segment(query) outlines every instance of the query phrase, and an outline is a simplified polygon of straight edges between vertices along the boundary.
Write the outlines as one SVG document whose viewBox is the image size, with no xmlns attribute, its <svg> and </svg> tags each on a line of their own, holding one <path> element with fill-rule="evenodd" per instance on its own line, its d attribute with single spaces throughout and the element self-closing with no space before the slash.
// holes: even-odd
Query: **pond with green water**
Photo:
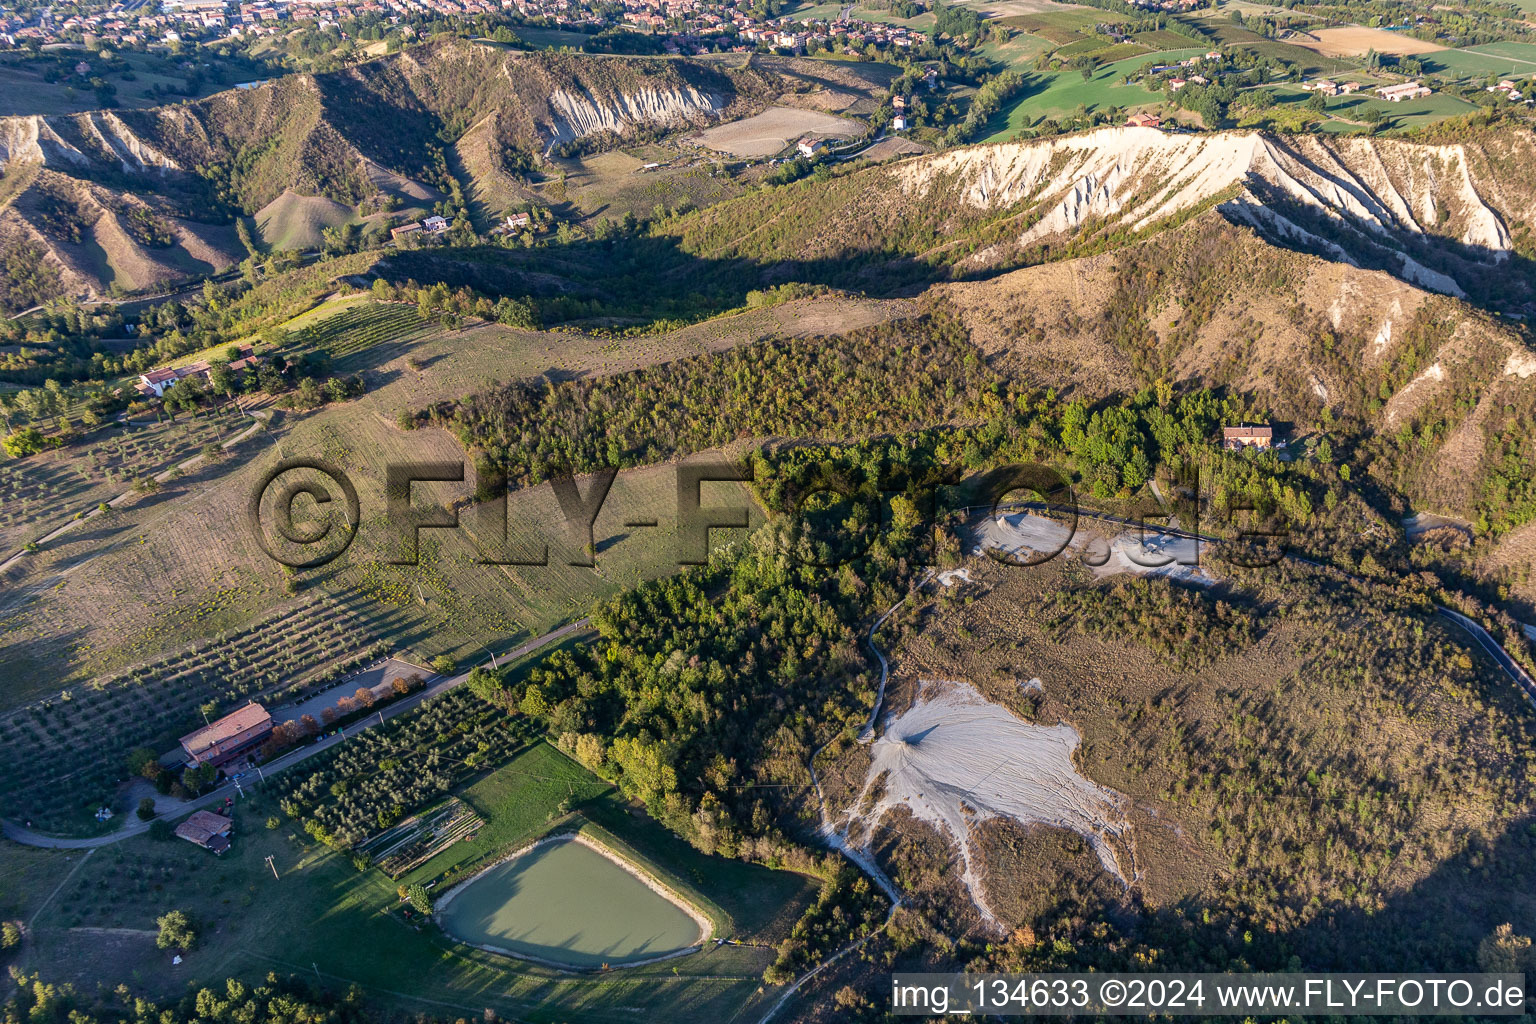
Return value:
<svg viewBox="0 0 1536 1024">
<path fill-rule="evenodd" d="M 689 912 L 612 858 L 569 836 L 542 843 L 485 871 L 456 888 L 437 906 L 436 917 L 449 936 L 482 947 L 573 968 L 616 966 L 673 954 L 699 944 L 705 937 L 700 923 Z"/>
</svg>

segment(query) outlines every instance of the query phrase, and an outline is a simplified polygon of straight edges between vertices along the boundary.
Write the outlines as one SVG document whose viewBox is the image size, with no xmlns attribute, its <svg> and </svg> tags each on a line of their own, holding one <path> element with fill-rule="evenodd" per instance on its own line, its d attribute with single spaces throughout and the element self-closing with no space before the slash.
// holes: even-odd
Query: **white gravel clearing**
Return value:
<svg viewBox="0 0 1536 1024">
<path fill-rule="evenodd" d="M 1203 585 L 1212 585 L 1216 580 L 1201 564 L 1186 564 L 1198 561 L 1205 543 L 1190 538 L 1148 531 L 1144 543 L 1138 541 L 1134 532 L 1122 533 L 1111 541 L 1085 528 L 1085 522 L 1080 520 L 1075 531 L 1065 523 L 1047 517 L 1022 512 L 984 520 L 978 531 L 977 556 L 990 551 L 1023 564 L 1034 564 L 1055 557 L 1079 556 L 1097 577 L 1126 573 L 1165 576 Z"/>
<path fill-rule="evenodd" d="M 972 828 L 995 818 L 1068 829 L 1080 835 L 1091 845 L 1106 870 L 1126 882 L 1117 845 L 1129 846 L 1128 798 L 1076 773 L 1072 758 L 1081 738 L 1071 725 L 1042 726 L 1024 722 L 964 682 L 931 682 L 918 702 L 892 721 L 871 747 L 872 762 L 858 798 L 845 814 L 848 823 L 842 833 L 849 845 L 868 851 L 877 826 L 887 813 L 901 807 L 947 836 L 958 848 L 964 866 L 963 879 L 982 916 L 995 928 L 1002 925 L 986 902 Z M 872 802 L 871 794 L 879 782 L 880 798 Z"/>
<path fill-rule="evenodd" d="M 939 583 L 946 588 L 954 586 L 956 581 L 965 582 L 971 582 L 971 578 L 968 568 L 959 568 L 939 573 L 937 578 Z"/>
</svg>

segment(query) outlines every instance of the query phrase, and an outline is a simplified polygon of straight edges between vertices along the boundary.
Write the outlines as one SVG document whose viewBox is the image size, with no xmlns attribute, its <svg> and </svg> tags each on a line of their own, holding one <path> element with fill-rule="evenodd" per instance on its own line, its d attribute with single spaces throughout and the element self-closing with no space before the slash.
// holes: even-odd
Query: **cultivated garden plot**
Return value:
<svg viewBox="0 0 1536 1024">
<path fill-rule="evenodd" d="M 359 844 L 356 849 L 371 859 L 379 869 L 392 878 L 397 878 L 461 840 L 471 838 L 485 823 L 471 808 L 456 798 L 423 814 L 413 816 Z"/>
</svg>

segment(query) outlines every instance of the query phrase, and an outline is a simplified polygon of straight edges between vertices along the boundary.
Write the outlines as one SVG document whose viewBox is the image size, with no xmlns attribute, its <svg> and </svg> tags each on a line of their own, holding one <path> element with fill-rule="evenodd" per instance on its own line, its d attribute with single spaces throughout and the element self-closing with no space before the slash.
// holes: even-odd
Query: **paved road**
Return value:
<svg viewBox="0 0 1536 1024">
<path fill-rule="evenodd" d="M 181 803 L 178 807 L 146 822 L 132 815 L 122 828 L 102 836 L 80 838 L 51 836 L 33 831 L 8 820 L 0 823 L 0 828 L 7 839 L 30 846 L 60 849 L 88 849 L 108 845 L 147 831 L 153 821 L 177 819 L 198 809 L 214 805 L 233 795 L 238 796 L 236 784 L 229 782 L 196 799 Z M 422 690 L 387 706 L 363 720 L 347 727 L 342 734 L 325 737 L 314 743 L 298 747 L 262 766 L 262 775 L 278 773 L 315 754 L 415 707 L 463 683 L 468 678 L 469 670 L 453 676 L 433 675 Z M 515 660 L 587 628 L 590 623 L 589 617 L 583 617 L 526 642 L 499 657 L 507 661 Z"/>
</svg>

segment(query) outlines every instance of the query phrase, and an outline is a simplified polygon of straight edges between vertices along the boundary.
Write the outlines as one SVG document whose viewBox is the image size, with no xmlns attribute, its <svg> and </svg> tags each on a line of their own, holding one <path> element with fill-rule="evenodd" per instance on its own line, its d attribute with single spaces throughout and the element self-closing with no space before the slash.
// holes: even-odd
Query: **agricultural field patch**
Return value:
<svg viewBox="0 0 1536 1024">
<path fill-rule="evenodd" d="M 1041 54 L 1049 51 L 1054 44 L 1042 37 L 1021 30 L 1012 32 L 1006 43 L 988 42 L 981 47 L 981 52 L 990 59 L 998 63 L 1015 68 L 1026 66 Z"/>
<path fill-rule="evenodd" d="M 1498 75 L 1520 78 L 1536 73 L 1536 45 L 1503 42 L 1461 49 L 1442 49 L 1424 56 L 1421 60 L 1426 69 L 1434 73 L 1464 78 Z"/>
<path fill-rule="evenodd" d="M 640 148 L 635 154 L 621 150 L 555 161 L 564 173 L 561 186 L 564 197 L 588 220 L 619 219 L 626 213 L 650 218 L 658 207 L 672 209 L 684 206 L 700 208 L 741 193 L 741 187 L 712 163 L 693 160 L 679 162 L 677 152 L 657 147 Z M 550 187 L 546 184 L 544 194 L 555 199 Z"/>
<path fill-rule="evenodd" d="M 1164 29 L 1154 31 L 1138 33 L 1133 36 L 1134 40 L 1154 50 L 1177 49 L 1188 46 L 1191 41 L 1189 37 Z"/>
<path fill-rule="evenodd" d="M 130 422 L 98 429 L 89 439 L 66 449 L 44 452 L 21 459 L 5 457 L 0 462 L 0 547 L 7 558 L 15 549 L 63 524 L 73 513 L 87 511 L 129 489 L 135 480 L 160 472 L 198 453 L 204 446 L 229 438 L 250 426 L 252 420 L 229 408 L 196 416 L 187 415 L 157 423 Z"/>
<path fill-rule="evenodd" d="M 355 210 L 329 199 L 316 196 L 302 196 L 288 189 L 256 213 L 254 217 L 257 230 L 264 243 L 275 248 L 308 249 L 320 243 L 324 229 L 338 226 L 353 221 Z"/>
<path fill-rule="evenodd" d="M 209 52 L 198 57 L 199 68 L 189 59 L 128 49 L 118 50 L 109 62 L 82 48 L 49 52 L 43 59 L 27 59 L 16 53 L 0 60 L 0 116 L 54 115 L 101 109 L 102 104 L 88 78 L 101 78 L 115 89 L 112 98 L 118 107 L 136 109 L 155 106 L 181 99 L 206 96 L 228 88 L 238 82 L 272 77 L 274 69 L 262 62 L 237 56 L 221 57 Z M 60 69 L 71 72 L 55 82 L 46 82 L 43 71 L 56 61 Z M 75 64 L 83 60 L 92 65 L 86 79 L 73 73 Z"/>
<path fill-rule="evenodd" d="M 820 137 L 853 138 L 863 130 L 862 124 L 819 111 L 782 107 L 772 107 L 757 115 L 707 129 L 689 140 L 708 148 L 742 158 L 763 159 L 777 155 L 802 136 L 810 134 Z"/>
<path fill-rule="evenodd" d="M 1067 45 L 1095 35 L 1094 27 L 1101 22 L 1119 20 L 1102 12 L 1077 10 L 1055 10 L 1050 12 L 1007 17 L 1001 19 L 1004 25 L 1045 39 L 1059 46 Z"/>
<path fill-rule="evenodd" d="M 1293 42 L 1267 40 L 1262 42 L 1246 44 L 1244 48 L 1297 65 L 1305 75 L 1333 75 L 1359 70 L 1358 64 L 1344 59 L 1326 56 L 1316 50 L 1297 45 Z"/>
<path fill-rule="evenodd" d="M 356 639 L 359 649 L 382 639 L 426 662 L 439 653 L 468 656 L 483 643 L 526 638 L 580 614 L 597 598 L 655 573 L 667 572 L 674 471 L 664 466 L 621 474 L 597 523 L 598 567 L 575 567 L 559 509 L 547 484 L 509 499 L 509 520 L 524 533 L 552 533 L 550 566 L 484 566 L 468 525 L 460 536 L 425 532 L 420 563 L 398 567 L 384 562 L 399 548 L 384 514 L 383 473 L 389 463 L 465 458 L 458 442 L 439 430 L 402 431 L 394 424 L 400 411 L 519 377 L 604 372 L 751 341 L 770 333 L 828 329 L 840 312 L 882 317 L 883 305 L 809 303 L 762 310 L 674 334 L 620 343 L 578 335 L 542 334 L 488 326 L 417 342 L 379 366 L 365 348 L 351 358 L 370 384 L 364 398 L 300 417 L 287 416 L 243 458 L 206 466 L 64 535 L 23 560 L 0 609 L 15 700 L 143 662 L 200 637 L 244 627 L 291 600 L 288 578 L 260 548 L 247 517 L 247 504 L 262 475 L 282 458 L 319 456 L 343 467 L 358 487 L 363 515 L 357 542 L 340 560 L 293 580 L 297 593 L 357 594 L 379 603 L 378 630 Z M 661 525 L 643 539 L 623 525 L 629 506 L 662 510 Z M 446 500 L 446 485 L 420 486 L 420 501 Z"/>
<path fill-rule="evenodd" d="M 1362 57 L 1372 50 L 1382 53 L 1404 55 L 1430 53 L 1446 49 L 1440 45 L 1388 30 L 1358 26 L 1341 26 L 1317 29 L 1308 34 L 1295 33 L 1285 40 L 1305 48 L 1311 49 L 1330 57 Z"/>
<path fill-rule="evenodd" d="M 936 17 L 930 12 L 925 10 L 912 18 L 902 18 L 887 9 L 860 7 L 855 9 L 854 16 L 865 21 L 891 24 L 904 25 L 917 31 L 926 32 L 933 26 Z"/>
<path fill-rule="evenodd" d="M 298 325 L 296 333 L 294 322 L 286 325 L 291 335 L 297 333 L 296 341 L 303 349 L 323 351 L 335 361 L 341 362 L 383 343 L 405 343 L 430 333 L 434 328 L 429 322 L 420 316 L 415 307 L 406 304 L 363 302 Z"/>
</svg>

